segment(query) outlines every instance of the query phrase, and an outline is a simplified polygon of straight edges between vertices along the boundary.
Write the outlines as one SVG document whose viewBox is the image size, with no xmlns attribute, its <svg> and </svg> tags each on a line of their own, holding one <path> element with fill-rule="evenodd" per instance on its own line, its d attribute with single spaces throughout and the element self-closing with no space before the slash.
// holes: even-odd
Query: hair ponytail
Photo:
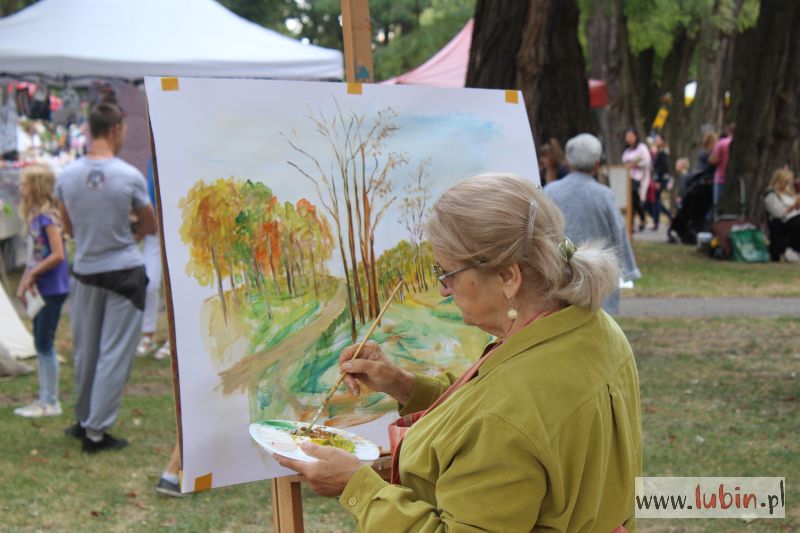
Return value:
<svg viewBox="0 0 800 533">
<path fill-rule="evenodd" d="M 554 297 L 567 303 L 590 308 L 595 311 L 601 307 L 606 297 L 614 291 L 619 282 L 619 266 L 615 253 L 603 247 L 601 243 L 589 241 L 580 244 L 568 263 L 567 281 L 563 286 L 554 292 Z"/>
</svg>

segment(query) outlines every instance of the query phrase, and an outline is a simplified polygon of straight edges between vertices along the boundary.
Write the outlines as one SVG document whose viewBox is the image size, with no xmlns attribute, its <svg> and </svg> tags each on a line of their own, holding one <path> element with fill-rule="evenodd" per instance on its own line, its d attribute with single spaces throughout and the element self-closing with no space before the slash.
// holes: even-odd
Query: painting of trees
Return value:
<svg viewBox="0 0 800 533">
<path fill-rule="evenodd" d="M 389 208 L 397 198 L 392 192 L 391 172 L 408 162 L 408 157 L 405 153 L 386 152 L 386 142 L 397 130 L 395 109 L 387 108 L 370 117 L 351 111 L 346 113 L 334 99 L 336 112 L 326 114 L 320 111 L 306 115 L 324 142 L 334 163 L 325 166 L 322 156 L 306 149 L 296 137 L 284 136 L 292 149 L 301 157 L 300 161 L 286 161 L 290 165 L 313 184 L 322 207 L 334 222 L 347 288 L 352 338 L 356 339 L 356 327 L 377 316 L 380 308 L 379 282 L 375 259 L 375 231 Z"/>
<path fill-rule="evenodd" d="M 305 199 L 300 199 L 296 205 L 288 201 L 281 204 L 268 186 L 260 182 L 249 180 L 243 182 L 232 177 L 208 183 L 198 180 L 178 203 L 182 213 L 181 238 L 189 246 L 190 258 L 185 270 L 203 286 L 216 285 L 223 316 L 227 324 L 229 313 L 226 291 L 236 305 L 240 305 L 237 283 L 244 286 L 244 292 L 251 304 L 256 297 L 265 304 L 269 320 L 274 318 L 270 298 L 302 297 L 313 287 L 314 298 L 321 297 L 320 284 L 326 284 L 327 273 L 326 262 L 330 259 L 333 249 L 330 226 L 326 218 L 318 213 L 317 207 Z M 228 279 L 229 291 L 225 290 L 224 279 Z"/>
</svg>

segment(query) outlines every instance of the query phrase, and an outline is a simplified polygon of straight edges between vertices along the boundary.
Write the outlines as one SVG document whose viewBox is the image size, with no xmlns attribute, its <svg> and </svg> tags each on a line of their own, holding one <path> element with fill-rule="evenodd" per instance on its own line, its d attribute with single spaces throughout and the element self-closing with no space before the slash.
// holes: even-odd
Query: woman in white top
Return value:
<svg viewBox="0 0 800 533">
<path fill-rule="evenodd" d="M 647 200 L 647 196 L 652 180 L 652 157 L 649 149 L 645 143 L 639 141 L 638 135 L 634 129 L 628 129 L 625 134 L 625 141 L 627 146 L 622 155 L 622 161 L 629 170 L 632 182 L 633 194 L 633 205 L 634 213 L 639 215 L 640 220 L 639 231 L 643 230 L 645 226 L 645 212 L 644 205 Z"/>
<path fill-rule="evenodd" d="M 800 197 L 795 193 L 793 184 L 794 176 L 791 170 L 785 167 L 775 171 L 764 198 L 764 206 L 768 215 L 770 238 L 770 250 L 773 261 L 778 261 L 782 254 L 787 261 L 794 262 L 800 261 Z"/>
</svg>

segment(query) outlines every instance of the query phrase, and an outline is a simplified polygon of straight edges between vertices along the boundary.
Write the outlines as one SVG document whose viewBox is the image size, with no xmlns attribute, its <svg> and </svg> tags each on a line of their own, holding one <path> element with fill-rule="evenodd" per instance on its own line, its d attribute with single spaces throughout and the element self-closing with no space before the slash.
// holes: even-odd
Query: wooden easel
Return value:
<svg viewBox="0 0 800 533">
<path fill-rule="evenodd" d="M 371 26 L 368 0 L 341 0 L 343 39 L 346 81 L 350 83 L 370 83 L 374 81 L 373 63 L 371 49 Z M 302 476 L 296 475 L 271 479 L 273 527 L 277 533 L 304 533 L 301 487 Z M 372 466 L 384 479 L 388 479 L 391 467 L 391 459 L 384 456 Z"/>
</svg>

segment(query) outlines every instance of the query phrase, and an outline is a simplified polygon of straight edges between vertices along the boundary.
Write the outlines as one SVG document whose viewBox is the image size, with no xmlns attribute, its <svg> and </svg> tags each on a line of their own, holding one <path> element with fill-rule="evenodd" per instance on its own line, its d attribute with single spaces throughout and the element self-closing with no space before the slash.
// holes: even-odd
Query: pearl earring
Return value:
<svg viewBox="0 0 800 533">
<path fill-rule="evenodd" d="M 506 313 L 509 320 L 514 321 L 518 318 L 518 312 L 514 301 L 512 297 L 507 297 L 509 304 L 509 308 Z"/>
</svg>

